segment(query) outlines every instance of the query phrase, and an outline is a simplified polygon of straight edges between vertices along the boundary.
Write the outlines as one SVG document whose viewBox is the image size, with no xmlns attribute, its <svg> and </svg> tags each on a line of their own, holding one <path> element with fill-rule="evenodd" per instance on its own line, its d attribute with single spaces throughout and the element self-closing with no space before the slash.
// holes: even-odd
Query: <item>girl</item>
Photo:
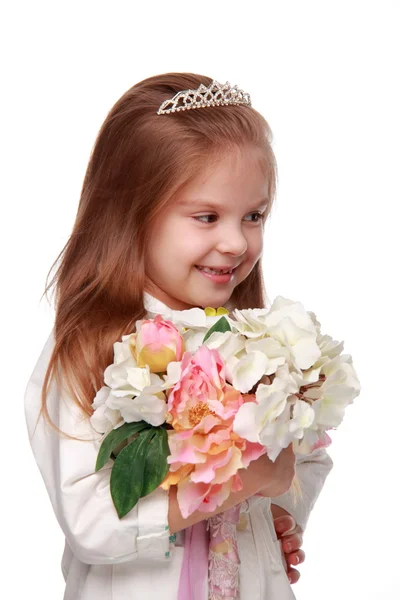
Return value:
<svg viewBox="0 0 400 600">
<path fill-rule="evenodd" d="M 243 490 L 232 494 L 213 514 L 194 513 L 185 521 L 179 511 L 174 486 L 168 492 L 160 487 L 139 502 L 125 518 L 119 520 L 110 498 L 109 481 L 112 461 L 96 473 L 94 469 L 100 442 L 90 423 L 94 395 L 103 384 L 103 371 L 113 361 L 113 343 L 134 330 L 137 319 L 199 306 L 250 308 L 264 306 L 261 266 L 263 226 L 271 211 L 276 188 L 276 167 L 269 126 L 262 116 L 251 107 L 249 95 L 212 81 L 209 77 L 186 73 L 169 73 L 148 78 L 129 89 L 113 106 L 100 130 L 89 161 L 73 232 L 57 260 L 61 259 L 47 290 L 56 285 L 56 322 L 25 390 L 25 410 L 31 445 L 65 538 L 62 568 L 66 584 L 64 600 L 174 600 L 234 598 L 245 600 L 288 600 L 294 598 L 283 564 L 272 516 L 291 514 L 297 523 L 296 533 L 303 530 L 332 464 L 324 449 L 297 461 L 297 474 L 302 490 L 302 500 L 294 506 L 289 489 L 295 473 L 295 457 L 290 445 L 273 464 L 265 454 L 242 472 Z M 242 513 L 239 525 L 230 528 L 231 535 L 221 539 L 219 566 L 204 570 L 206 517 L 222 518 L 238 504 Z M 229 555 L 236 550 L 240 584 L 232 590 Z M 298 534 L 291 537 L 294 551 L 302 541 Z"/>
</svg>

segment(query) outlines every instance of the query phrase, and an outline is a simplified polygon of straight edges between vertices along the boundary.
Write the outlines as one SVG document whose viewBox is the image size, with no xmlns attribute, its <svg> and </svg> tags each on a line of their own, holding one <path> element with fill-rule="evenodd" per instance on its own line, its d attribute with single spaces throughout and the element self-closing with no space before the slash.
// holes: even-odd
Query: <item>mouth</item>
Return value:
<svg viewBox="0 0 400 600">
<path fill-rule="evenodd" d="M 211 275 L 226 275 L 231 274 L 235 271 L 236 267 L 226 268 L 215 268 L 199 265 L 195 265 L 198 270 L 202 271 Z"/>
</svg>

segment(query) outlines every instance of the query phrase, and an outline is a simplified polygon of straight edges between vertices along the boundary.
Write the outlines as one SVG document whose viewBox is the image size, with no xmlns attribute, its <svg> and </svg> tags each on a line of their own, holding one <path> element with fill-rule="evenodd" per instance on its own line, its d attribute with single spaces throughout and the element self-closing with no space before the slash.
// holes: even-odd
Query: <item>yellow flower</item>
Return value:
<svg viewBox="0 0 400 600">
<path fill-rule="evenodd" d="M 222 316 L 230 313 L 229 312 L 225 307 L 220 307 L 216 309 L 212 307 L 206 307 L 204 310 L 206 316 Z"/>
</svg>

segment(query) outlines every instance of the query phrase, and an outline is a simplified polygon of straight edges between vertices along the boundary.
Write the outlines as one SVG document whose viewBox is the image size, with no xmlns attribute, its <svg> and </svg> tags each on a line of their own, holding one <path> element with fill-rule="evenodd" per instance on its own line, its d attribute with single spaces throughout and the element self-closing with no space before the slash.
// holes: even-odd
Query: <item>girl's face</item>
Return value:
<svg viewBox="0 0 400 600">
<path fill-rule="evenodd" d="M 147 291 L 173 309 L 180 310 L 195 307 L 217 307 L 225 305 L 231 296 L 234 288 L 248 276 L 261 255 L 263 242 L 263 215 L 267 208 L 267 182 L 258 163 L 260 150 L 250 147 L 242 153 L 237 152 L 226 155 L 221 162 L 204 170 L 199 177 L 187 184 L 164 211 L 151 230 L 149 247 L 146 260 Z"/>
</svg>

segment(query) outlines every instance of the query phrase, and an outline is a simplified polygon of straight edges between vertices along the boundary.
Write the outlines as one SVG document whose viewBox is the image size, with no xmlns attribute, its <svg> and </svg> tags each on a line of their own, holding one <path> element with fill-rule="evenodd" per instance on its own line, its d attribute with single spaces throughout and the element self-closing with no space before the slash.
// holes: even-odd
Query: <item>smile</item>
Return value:
<svg viewBox="0 0 400 600">
<path fill-rule="evenodd" d="M 196 268 L 200 270 L 201 271 L 203 271 L 212 275 L 217 275 L 232 274 L 235 269 L 235 267 L 233 267 L 229 269 L 220 269 L 196 265 Z"/>
</svg>

